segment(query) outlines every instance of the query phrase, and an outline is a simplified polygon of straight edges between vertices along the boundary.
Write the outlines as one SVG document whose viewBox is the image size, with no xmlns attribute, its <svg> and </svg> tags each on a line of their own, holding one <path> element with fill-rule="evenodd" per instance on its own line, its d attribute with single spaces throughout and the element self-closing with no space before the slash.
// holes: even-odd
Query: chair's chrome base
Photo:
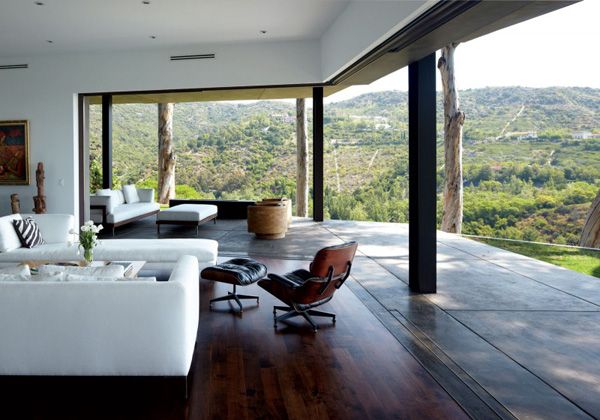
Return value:
<svg viewBox="0 0 600 420">
<path fill-rule="evenodd" d="M 212 308 L 213 303 L 222 301 L 226 301 L 235 300 L 240 309 L 239 312 L 243 312 L 243 307 L 241 301 L 242 300 L 255 299 L 259 306 L 259 298 L 260 297 L 256 296 L 237 294 L 236 289 L 236 285 L 233 285 L 233 292 L 228 292 L 228 295 L 227 295 L 210 300 L 209 305 Z"/>
<path fill-rule="evenodd" d="M 303 311 L 298 310 L 292 307 L 284 306 L 274 306 L 273 312 L 274 322 L 274 328 L 277 328 L 277 322 L 284 321 L 293 318 L 297 316 L 302 316 L 311 326 L 314 332 L 317 332 L 318 326 L 314 321 L 311 316 L 320 317 L 327 317 L 332 318 L 332 321 L 335 325 L 336 319 L 336 315 L 333 313 L 326 312 L 312 309 L 308 309 Z M 285 314 L 278 316 L 276 310 L 287 311 Z"/>
</svg>

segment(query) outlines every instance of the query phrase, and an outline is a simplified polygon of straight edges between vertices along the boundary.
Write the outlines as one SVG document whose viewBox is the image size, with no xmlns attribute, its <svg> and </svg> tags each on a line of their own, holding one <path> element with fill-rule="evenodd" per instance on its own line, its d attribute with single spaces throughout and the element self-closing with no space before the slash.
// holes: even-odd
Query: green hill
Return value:
<svg viewBox="0 0 600 420">
<path fill-rule="evenodd" d="M 575 243 L 587 208 L 600 186 L 600 138 L 583 139 L 579 132 L 600 134 L 600 89 L 501 87 L 460 91 L 462 108 L 467 114 L 464 128 L 465 206 L 465 233 L 565 243 Z M 178 160 L 176 174 L 180 195 L 225 198 L 257 198 L 274 195 L 293 196 L 295 191 L 295 106 L 290 102 L 263 101 L 252 103 L 183 103 L 175 105 L 174 132 Z M 325 132 L 326 204 L 329 217 L 402 222 L 407 218 L 407 92 L 388 91 L 367 94 L 325 106 Z M 114 106 L 114 173 L 118 183 L 155 184 L 157 152 L 157 105 L 133 104 Z M 92 186 L 97 186 L 99 181 L 100 108 L 91 107 L 91 130 Z M 441 94 L 438 96 L 438 185 L 443 185 Z"/>
</svg>

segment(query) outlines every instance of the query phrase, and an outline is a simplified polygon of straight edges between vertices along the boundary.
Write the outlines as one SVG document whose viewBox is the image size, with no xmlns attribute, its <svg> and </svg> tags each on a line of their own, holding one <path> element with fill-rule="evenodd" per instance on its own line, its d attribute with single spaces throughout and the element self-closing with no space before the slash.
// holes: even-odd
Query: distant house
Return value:
<svg viewBox="0 0 600 420">
<path fill-rule="evenodd" d="M 510 132 L 506 133 L 504 137 L 507 138 L 515 138 L 519 140 L 537 139 L 538 137 L 537 131 L 523 131 L 519 132 Z M 496 139 L 499 139 L 503 137 L 500 137 Z"/>
<path fill-rule="evenodd" d="M 379 123 L 375 124 L 375 129 L 378 130 L 387 130 L 391 129 L 391 125 L 387 123 Z"/>
<path fill-rule="evenodd" d="M 572 134 L 572 138 L 577 139 L 589 139 L 593 137 L 593 136 L 592 132 L 588 131 L 583 131 L 579 132 L 573 132 Z"/>
</svg>

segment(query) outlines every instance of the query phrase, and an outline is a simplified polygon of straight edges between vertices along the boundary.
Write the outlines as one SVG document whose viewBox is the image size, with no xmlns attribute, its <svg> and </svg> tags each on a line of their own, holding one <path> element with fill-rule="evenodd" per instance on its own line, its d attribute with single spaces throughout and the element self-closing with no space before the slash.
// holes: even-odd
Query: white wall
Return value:
<svg viewBox="0 0 600 420">
<path fill-rule="evenodd" d="M 262 85 L 308 83 L 321 82 L 320 50 L 318 41 L 271 43 L 206 46 L 183 50 L 143 51 L 122 53 L 52 55 L 4 59 L 0 59 L 0 64 L 29 63 L 29 69 L 0 71 L 0 120 L 28 119 L 30 123 L 30 156 L 31 186 L 0 186 L 0 215 L 10 213 L 10 194 L 19 193 L 23 213 L 33 208 L 32 196 L 36 195 L 35 168 L 39 161 L 44 162 L 46 173 L 46 191 L 48 211 L 78 214 L 78 145 L 77 94 L 95 92 Z M 169 55 L 191 54 L 201 52 L 214 52 L 217 59 L 188 62 L 170 62 Z"/>
<path fill-rule="evenodd" d="M 389 0 L 385 1 L 359 0 L 350 3 L 323 35 L 321 39 L 321 58 L 323 79 L 328 80 L 396 32 L 416 17 L 437 2 L 439 0 Z"/>
<path fill-rule="evenodd" d="M 182 89 L 189 88 L 321 83 L 333 76 L 438 0 L 390 1 L 359 0 L 350 3 L 320 39 L 309 41 L 242 43 L 234 45 L 198 45 L 193 48 L 104 53 L 48 54 L 17 58 L 0 58 L 0 65 L 28 63 L 29 69 L 0 71 L 0 120 L 27 119 L 30 123 L 30 165 L 32 186 L 0 186 L 0 215 L 10 213 L 10 193 L 19 193 L 23 212 L 33 208 L 32 198 L 36 193 L 34 172 L 38 161 L 44 162 L 46 170 L 46 191 L 48 211 L 78 214 L 78 141 L 77 94 L 82 93 Z M 172 62 L 168 59 L 172 55 L 206 53 L 216 53 L 216 60 Z"/>
</svg>

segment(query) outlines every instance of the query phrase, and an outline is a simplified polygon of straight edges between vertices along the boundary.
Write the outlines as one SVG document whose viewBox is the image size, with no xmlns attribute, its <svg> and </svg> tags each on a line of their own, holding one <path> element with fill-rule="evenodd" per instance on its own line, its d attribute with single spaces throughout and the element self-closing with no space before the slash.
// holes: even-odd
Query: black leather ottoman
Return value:
<svg viewBox="0 0 600 420">
<path fill-rule="evenodd" d="M 254 283 L 267 276 L 267 267 L 263 264 L 249 258 L 235 258 L 214 266 L 205 268 L 201 273 L 202 278 L 219 282 L 227 283 L 233 285 L 233 291 L 224 296 L 213 299 L 210 302 L 211 309 L 214 302 L 235 300 L 239 307 L 241 312 L 243 312 L 243 308 L 241 300 L 248 299 L 256 299 L 257 306 L 259 302 L 259 297 L 246 295 L 237 294 L 236 290 L 237 286 L 246 286 Z"/>
</svg>

